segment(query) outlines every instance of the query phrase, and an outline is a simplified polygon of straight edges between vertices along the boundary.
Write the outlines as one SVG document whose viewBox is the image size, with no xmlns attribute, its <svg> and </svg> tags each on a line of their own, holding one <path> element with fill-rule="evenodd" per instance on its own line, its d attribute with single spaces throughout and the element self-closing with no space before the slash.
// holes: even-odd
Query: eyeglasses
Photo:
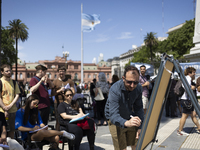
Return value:
<svg viewBox="0 0 200 150">
<path fill-rule="evenodd" d="M 65 95 L 67 97 L 72 96 L 70 97 L 74 96 L 71 94 Z"/>
<path fill-rule="evenodd" d="M 32 104 L 36 107 L 38 107 L 38 103 L 36 102 Z"/>
<path fill-rule="evenodd" d="M 127 78 L 124 78 L 127 83 L 131 85 L 133 83 L 135 85 L 136 85 L 140 82 L 138 81 L 130 81 L 125 79 Z"/>
</svg>

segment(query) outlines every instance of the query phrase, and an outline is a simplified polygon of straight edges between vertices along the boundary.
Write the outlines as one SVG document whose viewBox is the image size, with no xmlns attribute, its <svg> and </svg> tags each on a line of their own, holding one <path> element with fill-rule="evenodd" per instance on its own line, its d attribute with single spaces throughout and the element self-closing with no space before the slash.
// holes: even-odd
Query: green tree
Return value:
<svg viewBox="0 0 200 150">
<path fill-rule="evenodd" d="M 9 31 L 2 27 L 1 30 L 1 44 L 2 42 L 1 47 L 1 64 L 9 64 L 11 67 L 14 62 L 15 60 L 15 50 L 13 44 L 14 44 L 14 40 L 9 37 Z"/>
<path fill-rule="evenodd" d="M 150 32 L 149 34 L 148 32 L 144 39 L 144 42 L 147 47 L 148 49 L 149 47 L 151 59 L 151 64 L 153 64 L 153 56 L 154 46 L 157 46 L 158 45 L 158 41 L 156 37 L 156 33 Z"/>
<path fill-rule="evenodd" d="M 16 57 L 15 63 L 16 69 L 15 76 L 16 82 L 17 80 L 17 68 L 18 52 L 18 40 L 21 40 L 23 42 L 28 39 L 28 27 L 23 23 L 22 23 L 20 19 L 16 19 L 12 21 L 10 20 L 9 19 L 9 24 L 8 28 L 10 37 L 14 39 L 15 39 L 16 49 L 16 55 L 15 59 Z"/>
<path fill-rule="evenodd" d="M 168 54 L 172 54 L 175 59 L 179 59 L 179 60 L 184 58 L 183 54 L 187 54 L 189 53 L 191 48 L 194 47 L 193 41 L 194 31 L 195 21 L 193 20 L 188 20 L 190 21 L 186 21 L 186 22 L 181 28 L 170 33 L 167 39 L 159 43 L 159 48 L 158 48 L 161 53 L 166 52 Z"/>
</svg>

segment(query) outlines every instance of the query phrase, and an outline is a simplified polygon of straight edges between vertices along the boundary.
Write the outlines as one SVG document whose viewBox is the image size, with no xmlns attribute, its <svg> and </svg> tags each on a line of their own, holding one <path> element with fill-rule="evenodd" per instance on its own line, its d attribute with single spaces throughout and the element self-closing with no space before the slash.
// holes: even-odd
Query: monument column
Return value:
<svg viewBox="0 0 200 150">
<path fill-rule="evenodd" d="M 191 62 L 198 62 L 200 59 L 200 0 L 196 0 L 196 8 L 195 23 L 195 28 L 194 33 L 193 42 L 195 45 L 196 46 L 190 49 L 190 54 L 183 55 L 186 57 L 184 58 L 190 59 Z"/>
</svg>

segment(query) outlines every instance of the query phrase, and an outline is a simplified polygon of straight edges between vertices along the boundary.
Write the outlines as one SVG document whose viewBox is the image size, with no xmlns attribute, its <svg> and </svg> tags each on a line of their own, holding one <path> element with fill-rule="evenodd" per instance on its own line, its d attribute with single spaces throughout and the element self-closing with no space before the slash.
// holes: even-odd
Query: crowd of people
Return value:
<svg viewBox="0 0 200 150">
<path fill-rule="evenodd" d="M 105 73 L 100 72 L 98 76 L 98 80 L 94 79 L 90 84 L 80 84 L 77 86 L 71 79 L 66 76 L 66 67 L 62 67 L 58 68 L 58 78 L 51 81 L 46 73 L 47 69 L 45 66 L 41 65 L 36 66 L 36 74 L 26 86 L 11 79 L 11 67 L 5 64 L 1 66 L 1 71 L 2 77 L 0 81 L 0 114 L 1 118 L 0 123 L 0 144 L 8 145 L 12 149 L 24 149 L 14 138 L 14 132 L 17 130 L 22 132 L 22 139 L 27 140 L 27 132 L 31 132 L 31 140 L 36 141 L 48 140 L 51 144 L 50 150 L 59 149 L 58 146 L 61 136 L 65 137 L 69 139 L 69 143 L 75 150 L 79 150 L 83 136 L 87 136 L 90 150 L 94 150 L 95 140 L 95 118 L 97 126 L 108 126 L 111 134 L 115 150 L 125 150 L 127 146 L 131 146 L 132 150 L 136 148 L 137 141 L 139 138 L 144 117 L 148 108 L 148 105 L 153 87 L 153 83 L 146 73 L 146 66 L 142 65 L 139 70 L 133 66 L 127 66 L 121 79 L 116 75 L 112 75 L 112 84 L 107 81 Z M 178 135 L 189 135 L 183 129 L 186 119 L 190 115 L 194 123 L 197 127 L 197 132 L 200 132 L 200 126 L 196 118 L 196 114 L 189 97 L 186 92 L 179 98 L 174 92 L 177 81 L 176 79 L 171 79 L 171 85 L 165 108 L 166 110 L 166 117 L 176 117 L 181 114 L 179 129 L 177 132 Z M 93 118 L 87 117 L 81 122 L 70 123 L 71 119 L 83 117 L 86 116 L 84 106 L 79 100 L 84 99 L 83 90 L 89 90 L 93 108 Z M 195 69 L 189 66 L 185 71 L 185 76 L 196 96 L 198 91 L 200 92 L 200 76 L 197 80 L 196 85 L 193 81 L 195 78 Z M 55 130 L 49 130 L 48 127 L 49 115 L 51 111 L 51 107 L 53 107 L 56 122 L 55 125 Z M 191 104 L 190 108 L 187 107 L 186 102 Z M 177 109 L 180 111 L 178 115 Z"/>
</svg>

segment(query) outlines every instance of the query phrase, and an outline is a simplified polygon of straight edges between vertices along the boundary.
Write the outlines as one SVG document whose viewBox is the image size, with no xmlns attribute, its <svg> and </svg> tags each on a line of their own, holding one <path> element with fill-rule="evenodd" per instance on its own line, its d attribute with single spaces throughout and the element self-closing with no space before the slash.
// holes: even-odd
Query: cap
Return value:
<svg viewBox="0 0 200 150">
<path fill-rule="evenodd" d="M 44 71 L 48 69 L 44 66 L 40 64 L 35 67 L 37 71 L 38 70 L 43 70 Z"/>
</svg>

